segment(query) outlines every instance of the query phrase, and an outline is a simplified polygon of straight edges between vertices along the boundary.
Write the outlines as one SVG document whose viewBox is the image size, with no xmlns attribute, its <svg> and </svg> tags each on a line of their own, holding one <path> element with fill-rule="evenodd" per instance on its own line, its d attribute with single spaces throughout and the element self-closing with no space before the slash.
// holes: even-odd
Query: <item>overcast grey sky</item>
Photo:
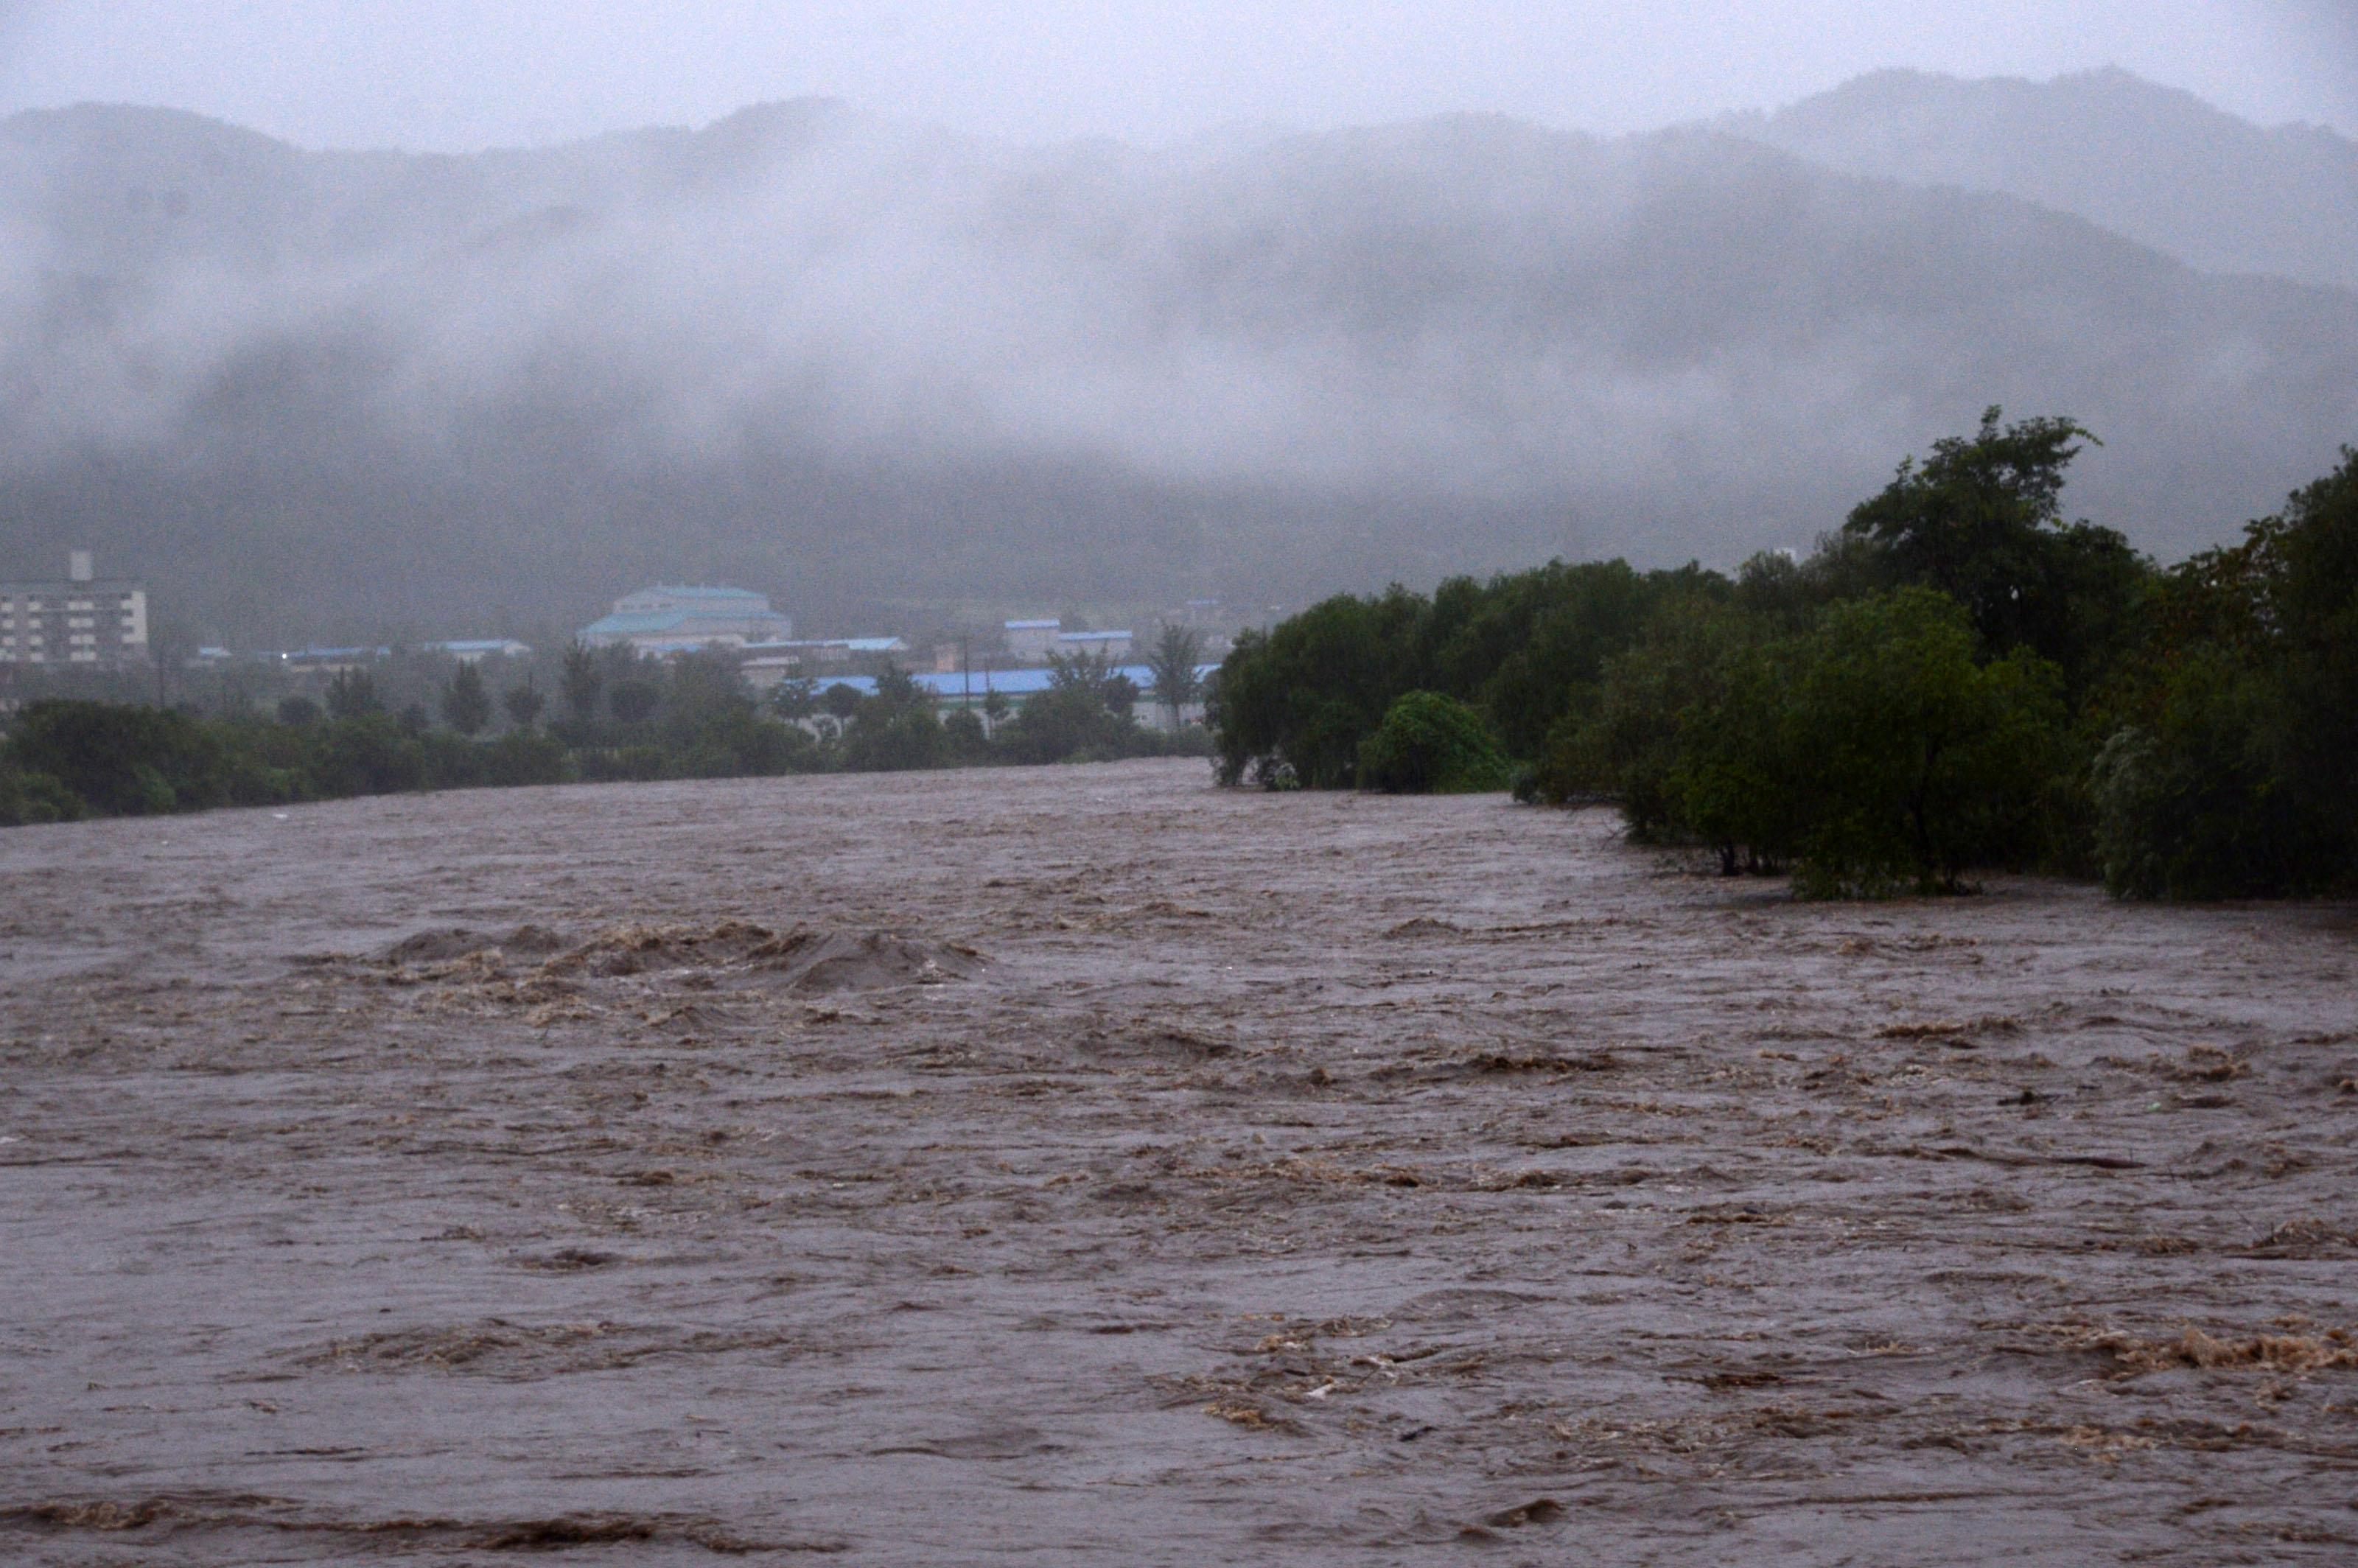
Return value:
<svg viewBox="0 0 2358 1568">
<path fill-rule="evenodd" d="M 702 124 L 751 102 L 826 92 L 875 111 L 1026 140 L 1098 133 L 1157 143 L 1238 121 L 1318 127 L 1459 110 L 1497 110 L 1556 126 L 1616 132 L 1790 101 L 1879 66 L 2039 77 L 2114 63 L 2266 123 L 2306 118 L 2358 133 L 2358 0 L 1718 0 L 1634 5 L 1620 0 L 0 0 L 0 111 L 93 99 L 189 107 L 308 145 L 448 150 L 546 141 L 645 124 Z"/>
</svg>

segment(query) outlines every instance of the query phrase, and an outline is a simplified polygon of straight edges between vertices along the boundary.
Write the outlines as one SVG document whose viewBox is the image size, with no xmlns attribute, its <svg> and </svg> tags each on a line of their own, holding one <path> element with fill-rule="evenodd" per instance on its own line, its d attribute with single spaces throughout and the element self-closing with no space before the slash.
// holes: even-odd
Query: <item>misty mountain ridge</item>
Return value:
<svg viewBox="0 0 2358 1568">
<path fill-rule="evenodd" d="M 813 622 L 875 599 L 1141 602 L 1216 593 L 1251 602 L 1598 552 L 1731 563 L 1755 547 L 1804 544 L 1935 435 L 1968 427 L 1985 403 L 2078 415 L 2104 434 L 2073 502 L 2165 554 L 2212 540 L 2319 470 L 2358 429 L 2358 293 L 2201 274 L 2045 202 L 1834 172 L 1722 126 L 1606 141 L 1483 115 L 1152 152 L 1104 141 L 1025 148 L 879 120 L 822 100 L 751 108 L 698 131 L 651 130 L 473 157 L 305 151 L 188 114 L 85 106 L 0 121 L 0 571 L 40 571 L 70 543 L 93 543 L 215 636 L 295 637 L 372 624 L 455 630 L 574 620 L 643 578 L 729 578 L 771 592 Z"/>
<path fill-rule="evenodd" d="M 2262 274 L 2338 287 L 2358 287 L 2358 145 L 2324 127 L 2301 124 L 2264 129 L 2216 109 L 2190 93 L 2109 69 L 2039 82 L 2013 79 L 1963 80 L 1909 70 L 1879 71 L 1768 115 L 1730 116 L 1721 126 L 1846 173 L 2005 192 L 2069 212 L 2205 270 Z"/>
</svg>

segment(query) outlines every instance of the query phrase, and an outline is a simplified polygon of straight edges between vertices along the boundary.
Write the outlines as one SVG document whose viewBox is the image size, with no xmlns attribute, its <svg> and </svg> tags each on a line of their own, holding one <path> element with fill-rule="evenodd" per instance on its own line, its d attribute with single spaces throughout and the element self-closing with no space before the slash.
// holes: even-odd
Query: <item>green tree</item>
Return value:
<svg viewBox="0 0 2358 1568">
<path fill-rule="evenodd" d="M 615 682 L 608 694 L 608 703 L 616 719 L 626 726 L 635 727 L 644 724 L 652 718 L 663 700 L 662 688 L 653 681 L 641 676 Z"/>
<path fill-rule="evenodd" d="M 673 666 L 660 730 L 672 776 L 717 777 L 775 774 L 816 766 L 816 744 L 805 731 L 765 719 L 734 661 L 719 655 L 697 654 L 680 658 Z"/>
<path fill-rule="evenodd" d="M 492 703 L 481 672 L 474 664 L 461 662 L 441 690 L 438 705 L 446 726 L 462 737 L 472 738 L 488 726 L 493 714 Z"/>
<path fill-rule="evenodd" d="M 2095 858 L 2108 890 L 2127 898 L 2213 899 L 2330 891 L 2347 875 L 2346 848 L 2330 821 L 2288 784 L 2281 737 L 2282 695 L 2262 665 L 2213 645 L 2189 651 L 2161 678 L 2147 722 L 2117 730 L 2093 764 Z"/>
<path fill-rule="evenodd" d="M 1662 838 L 1700 841 L 1716 853 L 1723 874 L 1781 871 L 1801 851 L 1819 802 L 1812 759 L 1802 754 L 1790 709 L 1807 648 L 1801 641 L 1751 642 L 1739 632 L 1725 641 L 1690 648 L 1700 662 L 1671 677 L 1686 689 L 1672 721 L 1676 750 L 1660 783 L 1669 799 Z"/>
<path fill-rule="evenodd" d="M 2151 570 L 2118 532 L 2063 518 L 2061 499 L 2070 464 L 2095 437 L 2070 418 L 2039 417 L 2005 425 L 2002 408 L 1991 406 L 1974 436 L 1942 438 L 1921 463 L 1907 459 L 1887 488 L 1855 509 L 1844 528 L 1846 535 L 1873 546 L 1884 582 L 1933 587 L 1963 604 L 1984 643 L 1994 654 L 2026 647 L 2060 665 L 2073 700 L 2087 693 L 2128 639 Z"/>
<path fill-rule="evenodd" d="M 1161 628 L 1144 660 L 1152 681 L 1152 694 L 1157 704 L 1169 715 L 1173 730 L 1179 729 L 1185 709 L 1201 699 L 1204 683 L 1199 673 L 1204 645 L 1203 637 L 1196 629 L 1168 622 Z"/>
<path fill-rule="evenodd" d="M 330 717 L 339 719 L 350 719 L 381 712 L 384 706 L 373 679 L 367 672 L 351 667 L 335 672 L 325 692 L 325 704 Z"/>
<path fill-rule="evenodd" d="M 1693 568 L 1640 575 L 1621 560 L 1569 565 L 1556 560 L 1537 570 L 1500 576 L 1483 586 L 1465 578 L 1446 582 L 1437 590 L 1415 654 L 1419 683 L 1474 703 L 1485 711 L 1509 753 L 1525 759 L 1539 756 L 1553 726 L 1592 691 L 1609 658 L 1629 646 L 1665 600 L 1699 592 L 1725 594 L 1725 580 Z"/>
<path fill-rule="evenodd" d="M 1633 837 L 1641 842 L 1671 842 L 1700 835 L 1719 848 L 1728 871 L 1740 869 L 1747 848 L 1756 862 L 1768 853 L 1729 813 L 1714 812 L 1714 827 L 1708 832 L 1690 813 L 1692 789 L 1707 756 L 1715 768 L 1735 751 L 1758 751 L 1762 719 L 1774 710 L 1743 660 L 1761 639 L 1757 618 L 1695 596 L 1662 605 L 1634 646 L 1608 660 L 1595 695 L 1557 723 L 1532 781 L 1534 794 L 1545 800 L 1611 799 L 1619 803 Z"/>
<path fill-rule="evenodd" d="M 1987 665 L 1975 663 L 1975 634 L 1965 610 L 1943 594 L 1912 588 L 1833 607 L 1802 643 L 1786 711 L 1784 746 L 1808 808 L 1799 843 L 1805 887 L 1819 892 L 1869 892 L 1901 883 L 1924 891 L 1953 891 L 1967 868 L 2036 860 L 2039 789 L 2053 764 L 2061 732 L 2060 676 L 2052 665 L 2022 649 Z"/>
<path fill-rule="evenodd" d="M 2295 788 L 2309 802 L 2358 838 L 2358 450 L 2344 447 L 2339 469 L 2291 496 L 2282 514 L 2255 525 L 2254 532 L 2279 645 L 2271 651 L 2286 695 L 2288 769 Z M 2358 868 L 2344 867 L 2343 881 Z"/>
<path fill-rule="evenodd" d="M 2358 454 L 2345 449 L 2341 468 L 2290 497 L 2282 514 L 2251 524 L 2239 546 L 2200 554 L 2168 575 L 2157 595 L 2153 647 L 2117 711 L 2121 721 L 2093 768 L 2096 853 L 2107 886 L 2119 896 L 2186 898 L 2299 894 L 2358 889 Z"/>
<path fill-rule="evenodd" d="M 931 693 L 898 666 L 888 663 L 878 676 L 875 693 L 860 703 L 844 735 L 844 764 L 856 771 L 896 771 L 932 768 L 944 764 L 947 745 Z"/>
<path fill-rule="evenodd" d="M 1481 711 L 1510 759 L 1538 758 L 1559 724 L 1591 699 L 1606 661 L 1629 646 L 1661 605 L 1691 598 L 1722 601 L 1731 590 L 1726 579 L 1696 567 L 1639 574 L 1620 560 L 1572 566 L 1558 560 L 1534 571 L 1499 576 L 1484 584 L 1466 577 L 1444 581 L 1430 600 L 1396 587 L 1375 599 L 1330 599 L 1271 629 L 1241 637 L 1217 672 L 1206 716 L 1217 737 L 1217 768 L 1222 780 L 1284 778 L 1319 788 L 1352 784 L 1360 746 L 1401 696 L 1419 688 L 1452 697 Z"/>
<path fill-rule="evenodd" d="M 990 742 L 980 716 L 970 709 L 962 708 L 944 716 L 941 722 L 948 759 L 956 763 L 969 764 L 989 761 Z"/>
<path fill-rule="evenodd" d="M 682 655 L 671 664 L 667 697 L 668 708 L 675 718 L 692 723 L 712 715 L 749 713 L 755 705 L 736 663 L 729 657 L 709 652 Z"/>
<path fill-rule="evenodd" d="M 320 727 L 313 733 L 317 740 L 305 762 L 319 793 L 330 797 L 397 793 L 424 788 L 431 782 L 420 736 L 406 733 L 398 722 L 381 713 L 371 713 Z"/>
<path fill-rule="evenodd" d="M 1029 698 L 1000 731 L 997 743 L 1010 760 L 1022 763 L 1041 764 L 1079 760 L 1103 760 L 1128 754 L 1134 728 L 1126 717 L 1119 717 L 1109 709 L 1101 691 L 1091 684 L 1076 682 L 1051 687 Z"/>
<path fill-rule="evenodd" d="M 1214 678 L 1207 715 L 1218 737 L 1215 768 L 1223 783 L 1296 781 L 1310 788 L 1349 787 L 1355 781 L 1358 749 L 1399 697 L 1415 687 L 1417 644 L 1432 606 L 1423 598 L 1397 586 L 1373 600 L 1342 595 L 1322 602 L 1265 632 L 1248 632 L 1238 639 Z"/>
<path fill-rule="evenodd" d="M 1126 721 L 1141 694 L 1133 682 L 1114 665 L 1110 656 L 1103 652 L 1084 651 L 1071 654 L 1051 650 L 1047 657 L 1050 689 L 1086 692 L 1108 710 Z"/>
<path fill-rule="evenodd" d="M 291 695 L 280 700 L 276 708 L 276 718 L 281 724 L 293 728 L 300 728 L 318 722 L 321 716 L 320 705 L 309 697 L 299 695 Z"/>
<path fill-rule="evenodd" d="M 771 704 L 782 718 L 797 721 L 813 718 L 819 710 L 817 687 L 814 681 L 804 677 L 783 679 L 772 692 Z"/>
<path fill-rule="evenodd" d="M 576 724 L 589 724 L 595 717 L 605 677 L 596 652 L 578 640 L 568 646 L 563 657 L 559 691 L 565 705 Z"/>
<path fill-rule="evenodd" d="M 502 699 L 503 708 L 515 730 L 527 732 L 533 730 L 545 706 L 545 700 L 528 676 L 524 684 L 508 688 Z"/>
</svg>

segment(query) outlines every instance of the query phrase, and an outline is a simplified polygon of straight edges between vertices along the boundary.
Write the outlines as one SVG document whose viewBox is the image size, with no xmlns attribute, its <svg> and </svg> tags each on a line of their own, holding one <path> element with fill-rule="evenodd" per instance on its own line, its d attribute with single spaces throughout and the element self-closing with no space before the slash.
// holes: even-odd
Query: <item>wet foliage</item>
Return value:
<svg viewBox="0 0 2358 1568">
<path fill-rule="evenodd" d="M 1503 788 L 1508 778 L 1508 764 L 1481 716 L 1467 705 L 1442 694 L 1422 691 L 1409 693 L 1393 704 L 1381 725 L 1359 748 L 1358 772 L 1367 787 L 1390 793 L 1477 793 Z"/>
<path fill-rule="evenodd" d="M 1730 577 L 1699 568 L 1640 574 L 1619 560 L 1444 583 L 1435 593 L 1336 598 L 1239 644 L 1218 673 L 1211 707 L 1226 782 L 1401 790 L 1471 787 L 1441 771 L 1400 765 L 1388 716 L 1412 693 L 1455 704 L 1500 748 L 1520 798 L 1552 804 L 1612 801 L 1639 842 L 1706 846 L 1726 872 L 1793 872 L 1800 890 L 1829 896 L 1960 890 L 1975 869 L 2035 869 L 2100 877 L 2123 897 L 2207 897 L 2324 893 L 2358 888 L 2358 454 L 2247 530 L 2243 543 L 2159 569 L 2113 530 L 2066 519 L 2061 500 L 2069 466 L 2093 436 L 2065 418 L 2006 422 L 1994 407 L 1976 429 L 1909 462 L 1806 557 L 1761 555 Z"/>
</svg>

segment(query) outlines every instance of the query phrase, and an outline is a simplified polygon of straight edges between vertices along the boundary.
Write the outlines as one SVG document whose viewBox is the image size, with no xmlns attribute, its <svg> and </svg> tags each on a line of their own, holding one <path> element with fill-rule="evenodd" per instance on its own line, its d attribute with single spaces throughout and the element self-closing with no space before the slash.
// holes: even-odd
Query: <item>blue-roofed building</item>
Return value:
<svg viewBox="0 0 2358 1568">
<path fill-rule="evenodd" d="M 626 644 L 656 656 L 717 648 L 743 648 L 746 644 L 781 642 L 792 636 L 792 618 L 773 610 L 766 596 L 729 586 L 656 585 L 615 600 L 612 612 L 581 630 L 579 639 L 592 647 Z"/>
</svg>

